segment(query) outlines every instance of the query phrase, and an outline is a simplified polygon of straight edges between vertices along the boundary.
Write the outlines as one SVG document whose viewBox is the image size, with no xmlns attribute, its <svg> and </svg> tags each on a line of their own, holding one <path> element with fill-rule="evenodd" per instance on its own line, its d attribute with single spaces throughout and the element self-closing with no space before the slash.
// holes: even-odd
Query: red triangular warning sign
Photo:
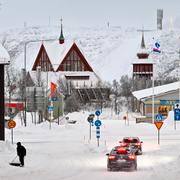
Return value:
<svg viewBox="0 0 180 180">
<path fill-rule="evenodd" d="M 153 123 L 155 124 L 158 130 L 162 127 L 163 123 L 164 122 L 161 121 Z"/>
</svg>

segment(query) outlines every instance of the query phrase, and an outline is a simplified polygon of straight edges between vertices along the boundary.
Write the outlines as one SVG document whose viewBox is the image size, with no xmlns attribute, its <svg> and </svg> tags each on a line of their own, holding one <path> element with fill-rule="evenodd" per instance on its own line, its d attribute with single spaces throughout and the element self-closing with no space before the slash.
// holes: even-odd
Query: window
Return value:
<svg viewBox="0 0 180 180">
<path fill-rule="evenodd" d="M 84 71 L 84 65 L 81 63 L 80 58 L 76 51 L 73 50 L 65 60 L 64 64 L 63 65 L 64 71 Z"/>
</svg>

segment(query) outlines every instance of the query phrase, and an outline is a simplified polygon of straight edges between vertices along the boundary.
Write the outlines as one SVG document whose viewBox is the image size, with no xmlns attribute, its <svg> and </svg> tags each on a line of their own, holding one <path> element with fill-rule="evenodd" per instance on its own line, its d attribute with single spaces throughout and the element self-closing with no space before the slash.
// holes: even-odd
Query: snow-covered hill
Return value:
<svg viewBox="0 0 180 180">
<path fill-rule="evenodd" d="M 88 61 L 97 74 L 104 80 L 111 81 L 115 79 L 119 80 L 122 75 L 127 74 L 131 77 L 132 71 L 132 61 L 137 58 L 136 55 L 139 49 L 141 40 L 141 33 L 137 32 L 136 28 L 128 28 L 124 29 L 118 26 L 114 27 L 86 27 L 76 28 L 64 27 L 64 35 L 66 40 L 74 40 L 79 42 L 82 46 L 82 50 L 87 58 Z M 156 64 L 155 70 L 156 72 L 156 76 L 164 76 L 162 77 L 171 76 L 177 76 L 177 64 L 174 63 L 174 60 L 177 60 L 179 56 L 177 52 L 180 47 L 180 37 L 179 39 L 180 29 L 167 29 L 162 31 L 153 31 L 145 33 L 145 42 L 147 47 L 149 51 L 151 51 L 154 43 L 159 40 L 162 52 L 159 54 L 151 54 L 150 58 L 153 58 Z M 13 66 L 16 66 L 19 70 L 24 67 L 24 42 L 26 41 L 48 39 L 55 39 L 59 37 L 60 27 L 56 26 L 47 26 L 45 27 L 29 27 L 18 29 L 11 29 L 5 32 L 0 34 L 0 40 L 10 52 L 12 57 L 11 61 Z M 29 66 L 30 62 L 35 60 L 37 53 L 37 48 L 41 42 L 37 43 L 29 43 L 27 47 L 27 68 L 30 69 L 33 68 Z"/>
</svg>

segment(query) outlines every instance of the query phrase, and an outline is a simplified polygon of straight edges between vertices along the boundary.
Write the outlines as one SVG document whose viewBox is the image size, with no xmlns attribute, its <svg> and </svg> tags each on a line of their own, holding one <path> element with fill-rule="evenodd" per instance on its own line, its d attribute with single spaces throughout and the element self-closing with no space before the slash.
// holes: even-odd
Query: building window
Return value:
<svg viewBox="0 0 180 180">
<path fill-rule="evenodd" d="M 73 50 L 65 60 L 64 65 L 63 63 L 63 67 L 64 71 L 84 71 L 84 65 L 81 63 L 80 58 L 76 51 Z"/>
</svg>

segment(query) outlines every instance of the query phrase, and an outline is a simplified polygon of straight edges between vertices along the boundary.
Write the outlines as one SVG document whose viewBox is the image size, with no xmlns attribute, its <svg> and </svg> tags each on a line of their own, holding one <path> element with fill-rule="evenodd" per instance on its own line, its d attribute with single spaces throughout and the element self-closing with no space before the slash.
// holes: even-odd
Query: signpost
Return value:
<svg viewBox="0 0 180 180">
<path fill-rule="evenodd" d="M 12 129 L 16 126 L 16 122 L 14 120 L 10 120 L 8 123 L 8 127 L 11 129 Z"/>
<path fill-rule="evenodd" d="M 174 113 L 174 128 L 176 131 L 176 121 L 180 121 L 180 105 L 179 104 L 175 104 Z"/>
<path fill-rule="evenodd" d="M 95 113 L 97 117 L 99 117 L 101 113 L 98 109 Z"/>
<path fill-rule="evenodd" d="M 8 123 L 8 126 L 11 130 L 11 139 L 13 145 L 13 128 L 15 128 L 16 124 L 16 122 L 12 119 L 10 119 Z"/>
<path fill-rule="evenodd" d="M 155 116 L 155 122 L 160 121 L 164 120 L 163 119 L 163 117 L 161 113 L 157 114 Z"/>
<path fill-rule="evenodd" d="M 154 123 L 158 131 L 158 144 L 160 144 L 160 130 L 163 124 L 163 121 L 161 120 L 157 120 L 156 118 L 156 121 Z"/>
<path fill-rule="evenodd" d="M 57 85 L 55 83 L 51 82 L 50 87 L 50 97 L 49 95 L 50 99 L 50 105 L 48 107 L 48 111 L 50 114 L 50 120 L 49 118 L 50 123 L 50 127 L 49 127 L 51 130 L 51 122 L 53 119 L 53 114 L 54 110 L 53 101 L 57 101 L 57 95 L 56 97 L 57 91 Z"/>
<path fill-rule="evenodd" d="M 94 116 L 94 114 L 90 114 L 87 119 L 87 120 L 89 123 L 89 140 L 91 140 L 91 126 L 93 126 L 93 122 L 95 114 Z"/>
<path fill-rule="evenodd" d="M 99 119 L 100 114 L 101 114 L 99 110 L 98 109 L 95 113 L 97 117 L 97 119 L 94 124 L 95 124 L 96 128 L 96 132 L 97 144 L 99 148 L 99 146 L 100 132 L 100 127 L 102 123 L 101 122 Z"/>
</svg>

